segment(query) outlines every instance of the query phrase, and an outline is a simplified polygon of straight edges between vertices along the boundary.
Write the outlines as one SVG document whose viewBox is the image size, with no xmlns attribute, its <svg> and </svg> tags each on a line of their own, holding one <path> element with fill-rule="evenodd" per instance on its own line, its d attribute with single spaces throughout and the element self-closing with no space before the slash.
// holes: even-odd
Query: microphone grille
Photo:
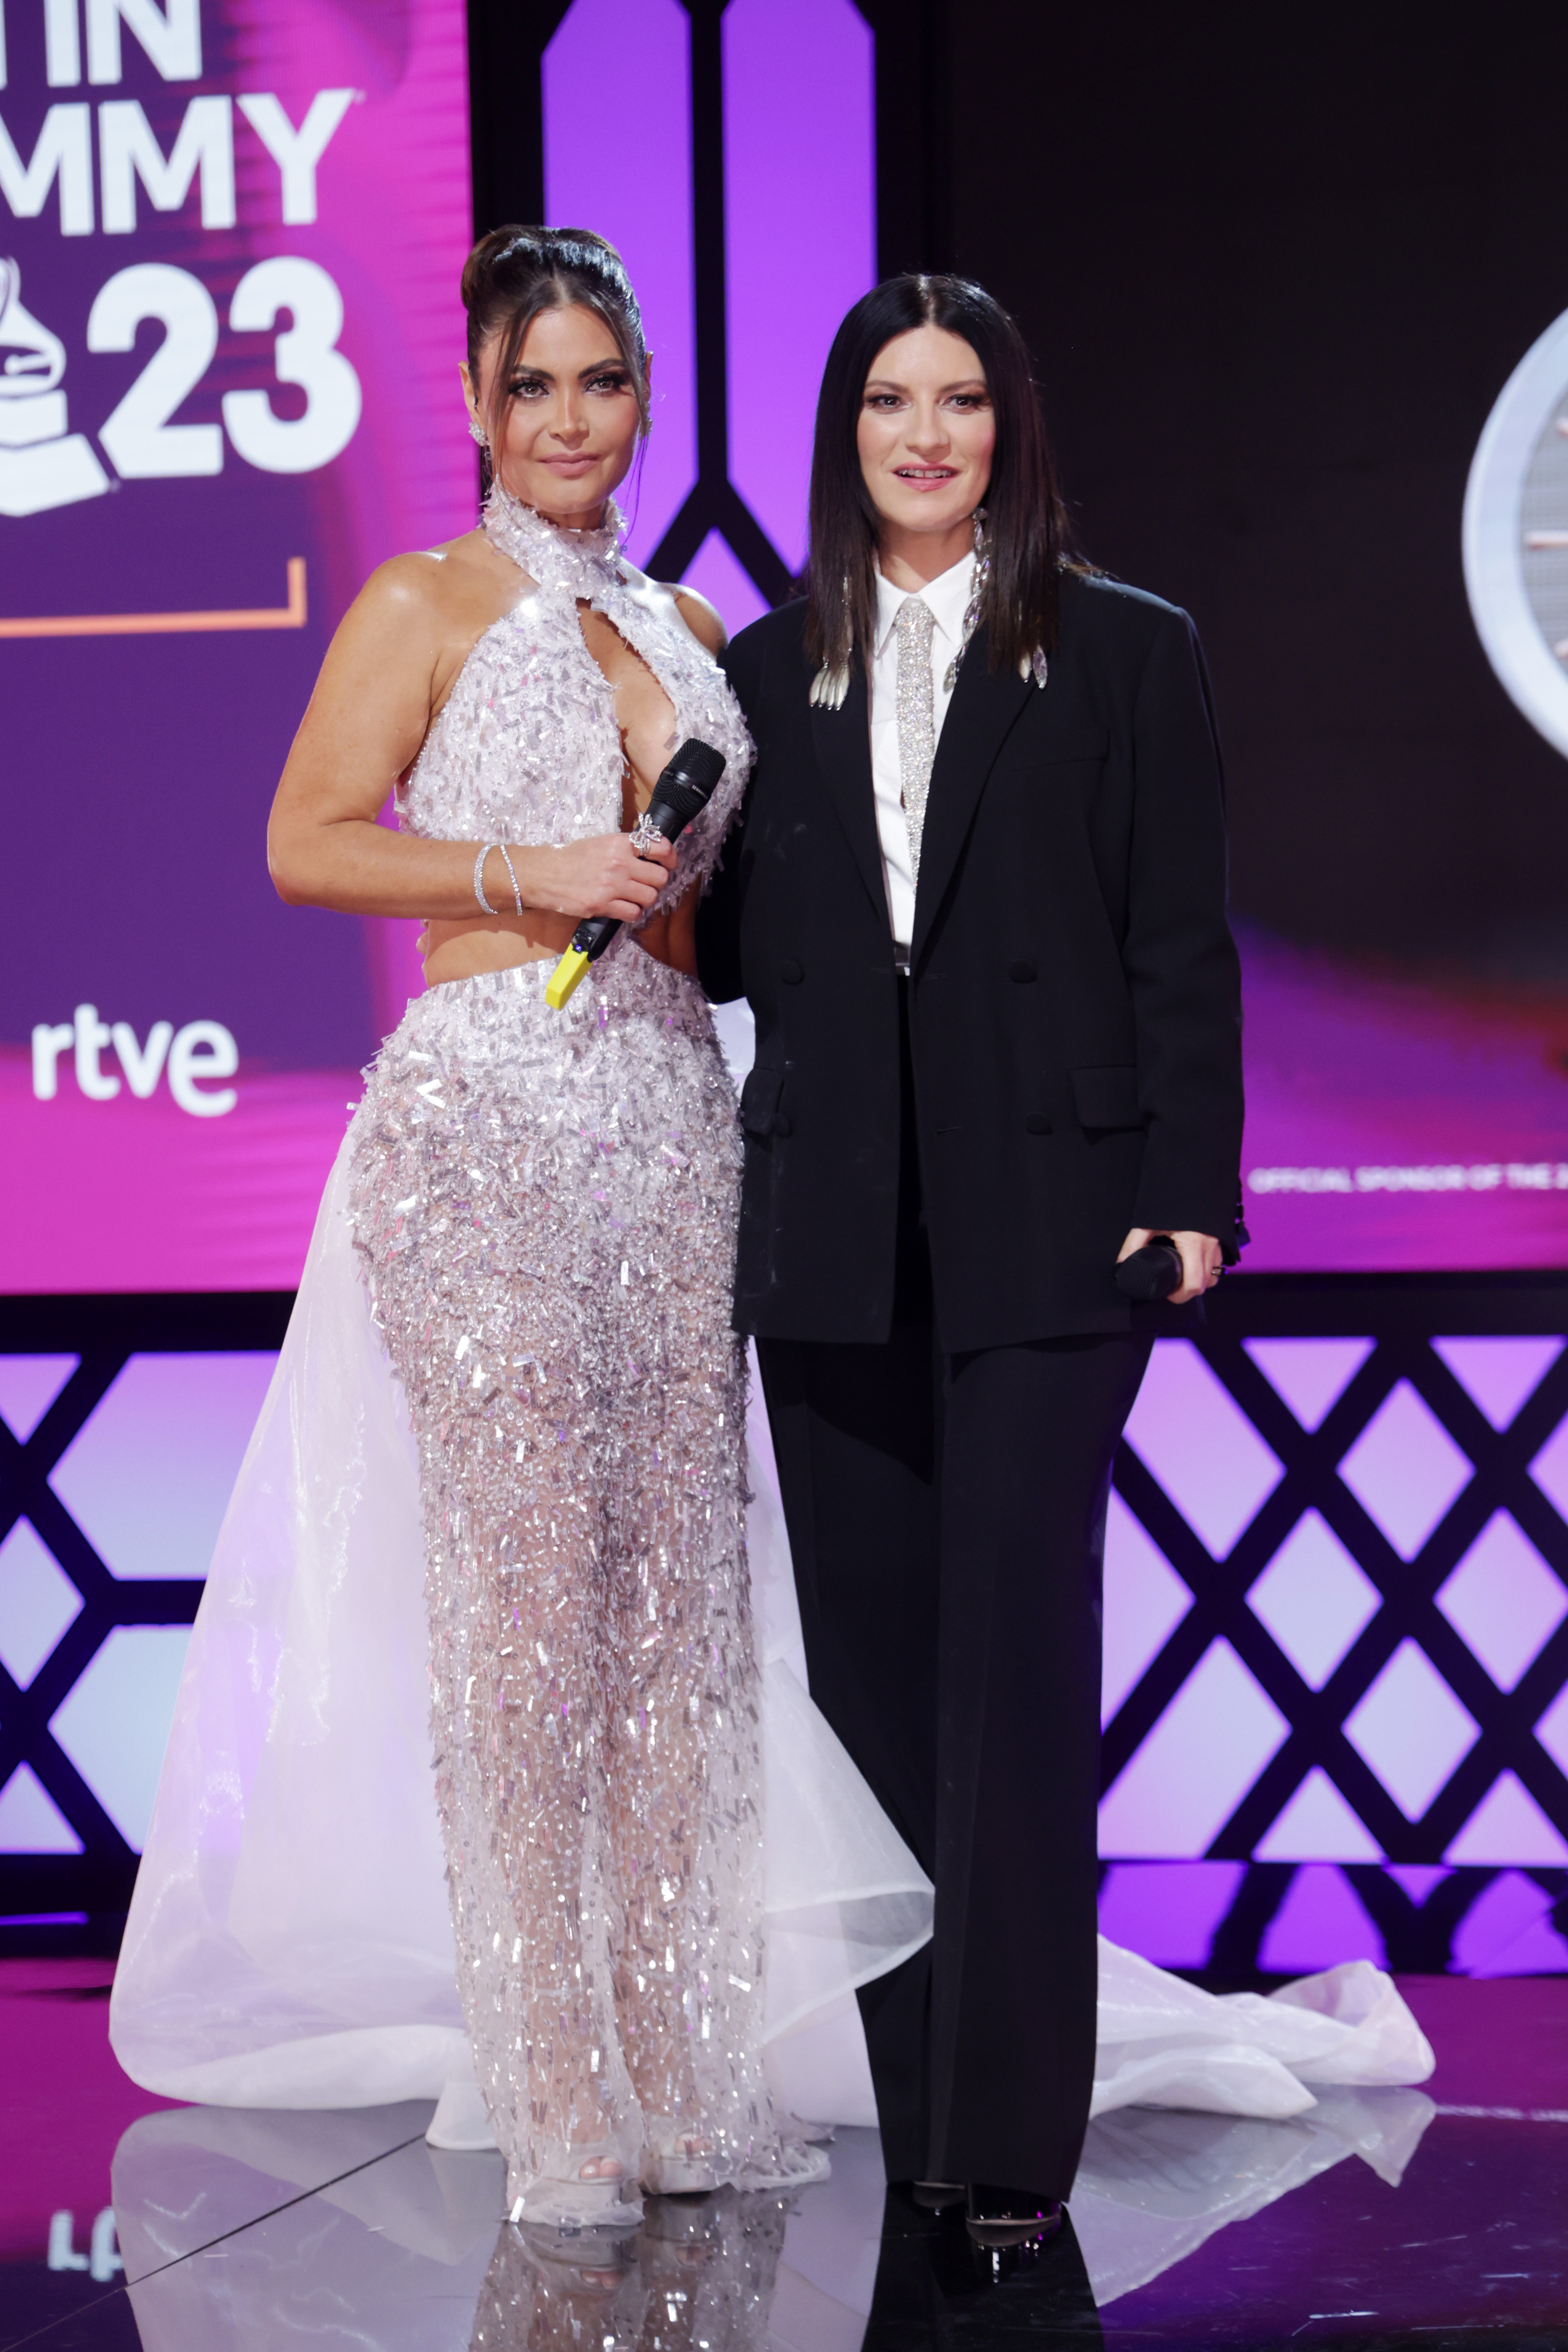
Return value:
<svg viewBox="0 0 1568 2352">
<path fill-rule="evenodd" d="M 724 772 L 727 763 L 725 754 L 698 739 L 693 738 L 685 740 L 674 755 L 664 772 L 666 776 L 700 793 L 705 801 L 710 795 Z"/>
</svg>

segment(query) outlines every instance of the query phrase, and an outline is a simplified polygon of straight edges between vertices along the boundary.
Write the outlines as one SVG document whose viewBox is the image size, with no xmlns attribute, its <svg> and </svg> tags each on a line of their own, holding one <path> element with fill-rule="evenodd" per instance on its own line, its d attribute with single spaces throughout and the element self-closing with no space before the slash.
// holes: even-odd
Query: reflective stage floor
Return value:
<svg viewBox="0 0 1568 2352">
<path fill-rule="evenodd" d="M 961 2352 L 1018 2344 L 1358 2347 L 1494 2345 L 1568 2348 L 1568 1979 L 1400 1980 L 1439 2055 L 1427 2090 L 1325 2094 L 1309 2116 L 1277 2125 L 1127 2110 L 1092 2126 L 1065 2231 L 1035 2263 L 998 2284 L 955 2228 L 884 2192 L 873 2133 L 841 2131 L 830 2182 L 793 2197 L 650 2200 L 643 2231 L 616 2242 L 525 2242 L 503 2227 L 500 2159 L 434 2153 L 423 2145 L 426 2105 L 303 2116 L 171 2107 L 134 2090 L 107 2052 L 107 1967 L 81 1961 L 0 1963 L 0 2352 L 26 2344 L 45 2352 L 285 2352 L 295 2345 L 384 2352 L 465 2352 L 471 2346 L 602 2352 Z"/>
</svg>

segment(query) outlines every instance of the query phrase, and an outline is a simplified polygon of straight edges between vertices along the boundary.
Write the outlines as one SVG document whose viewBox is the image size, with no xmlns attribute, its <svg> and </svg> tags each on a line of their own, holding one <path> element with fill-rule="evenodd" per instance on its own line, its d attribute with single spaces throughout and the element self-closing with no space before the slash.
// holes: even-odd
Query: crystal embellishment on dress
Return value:
<svg viewBox="0 0 1568 2352">
<path fill-rule="evenodd" d="M 744 1355 L 728 1325 L 740 1151 L 735 1097 L 701 988 L 620 932 L 561 1012 L 546 1008 L 547 961 L 429 988 L 372 1066 L 350 1144 L 354 1233 L 419 1446 L 425 1524 L 434 1748 L 462 1996 L 481 2090 L 508 2168 L 507 2206 L 526 2222 L 617 2220 L 691 2147 L 716 2181 L 757 2188 L 821 2176 L 823 2159 L 780 2134 L 763 2083 L 759 1708 L 743 1516 Z M 619 557 L 617 530 L 564 532 L 497 490 L 484 525 L 531 584 L 475 646 L 409 779 L 401 821 L 428 837 L 554 844 L 621 827 L 623 753 L 612 688 L 583 641 L 579 605 L 602 613 L 665 690 L 678 736 L 698 736 L 727 758 L 721 784 L 680 841 L 663 908 L 710 874 L 751 763 L 751 743 L 718 666 L 686 627 L 674 599 Z"/>
</svg>

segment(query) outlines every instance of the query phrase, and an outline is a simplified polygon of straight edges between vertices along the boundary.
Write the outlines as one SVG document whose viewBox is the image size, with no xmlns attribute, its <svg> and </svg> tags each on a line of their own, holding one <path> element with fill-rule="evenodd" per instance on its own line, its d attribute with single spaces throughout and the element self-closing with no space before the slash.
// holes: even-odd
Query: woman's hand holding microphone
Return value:
<svg viewBox="0 0 1568 2352">
<path fill-rule="evenodd" d="M 608 917 L 627 924 L 641 921 L 672 876 L 676 856 L 675 844 L 655 837 L 643 852 L 633 848 L 627 832 L 576 839 L 557 846 L 510 849 L 522 897 L 528 908 L 570 918 Z M 489 888 L 490 864 L 501 865 L 495 852 L 486 863 L 486 886 L 494 904 L 509 911 L 510 890 L 504 875 L 500 877 L 501 897 L 494 897 Z"/>
<path fill-rule="evenodd" d="M 1151 1290 L 1149 1297 L 1163 1297 L 1171 1305 L 1186 1304 L 1216 1286 L 1224 1268 L 1221 1246 L 1217 1237 L 1197 1232 L 1136 1228 L 1128 1234 L 1118 1255 L 1118 1266 L 1155 1242 L 1169 1245 L 1179 1258 L 1181 1273 L 1179 1286 L 1168 1291 Z"/>
</svg>

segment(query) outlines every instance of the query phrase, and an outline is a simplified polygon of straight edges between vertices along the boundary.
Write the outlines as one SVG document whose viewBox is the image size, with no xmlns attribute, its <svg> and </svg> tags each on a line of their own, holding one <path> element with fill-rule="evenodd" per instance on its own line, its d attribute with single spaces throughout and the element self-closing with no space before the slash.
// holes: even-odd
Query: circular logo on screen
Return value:
<svg viewBox="0 0 1568 2352">
<path fill-rule="evenodd" d="M 1467 590 L 1474 623 L 1495 672 L 1514 702 L 1544 738 L 1568 757 L 1568 312 L 1542 334 L 1511 376 L 1487 421 L 1470 467 L 1463 517 L 1463 558 Z"/>
</svg>

